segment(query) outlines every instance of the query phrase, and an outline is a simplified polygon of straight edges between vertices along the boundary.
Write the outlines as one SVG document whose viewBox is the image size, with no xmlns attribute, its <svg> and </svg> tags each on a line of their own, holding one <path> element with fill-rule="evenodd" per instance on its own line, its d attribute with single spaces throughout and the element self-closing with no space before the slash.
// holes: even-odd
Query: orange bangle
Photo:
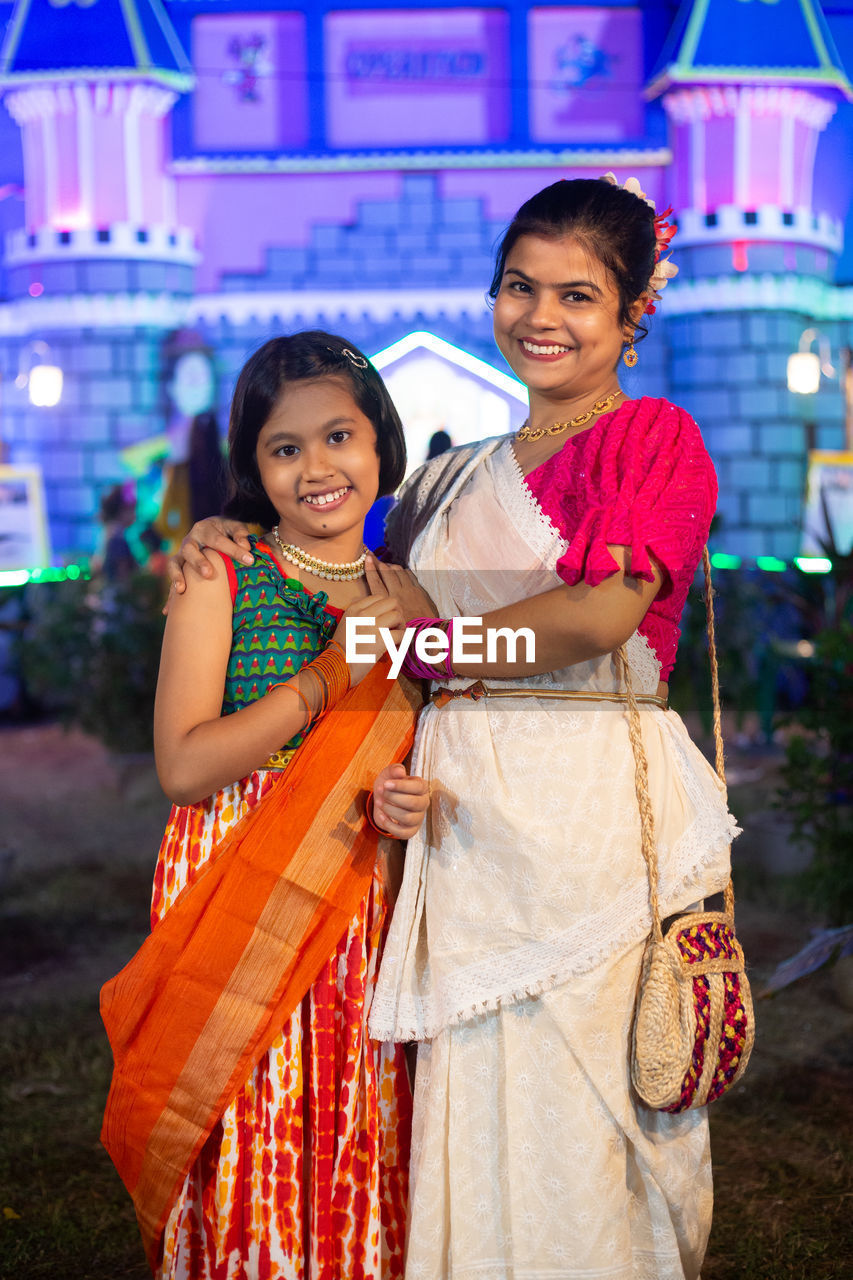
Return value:
<svg viewBox="0 0 853 1280">
<path fill-rule="evenodd" d="M 307 717 L 304 724 L 297 732 L 302 732 L 309 727 L 315 714 L 307 698 L 296 685 L 294 677 L 289 680 L 281 682 L 271 686 L 269 692 L 282 688 L 287 689 L 294 693 L 304 703 L 307 713 Z"/>
<path fill-rule="evenodd" d="M 344 651 L 337 642 L 330 642 L 326 649 L 316 656 L 303 670 L 307 670 L 318 679 L 322 692 L 322 707 L 317 718 L 323 715 L 347 693 L 351 686 L 350 671 L 345 659 Z"/>
</svg>

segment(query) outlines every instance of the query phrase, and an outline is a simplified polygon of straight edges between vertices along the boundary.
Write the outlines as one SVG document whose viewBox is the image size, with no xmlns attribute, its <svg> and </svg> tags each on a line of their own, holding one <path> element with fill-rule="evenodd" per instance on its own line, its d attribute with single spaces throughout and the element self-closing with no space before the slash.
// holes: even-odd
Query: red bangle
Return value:
<svg viewBox="0 0 853 1280">
<path fill-rule="evenodd" d="M 379 826 L 375 820 L 373 811 L 374 807 L 374 791 L 371 789 L 368 794 L 365 806 L 365 815 L 368 825 L 378 834 L 387 838 L 398 839 L 398 837 Z"/>
</svg>

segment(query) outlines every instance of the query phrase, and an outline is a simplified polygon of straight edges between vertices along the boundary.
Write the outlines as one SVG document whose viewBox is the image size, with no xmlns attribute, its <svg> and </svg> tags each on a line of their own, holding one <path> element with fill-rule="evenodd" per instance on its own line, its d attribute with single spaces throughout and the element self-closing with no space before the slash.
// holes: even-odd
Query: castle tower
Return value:
<svg viewBox="0 0 853 1280">
<path fill-rule="evenodd" d="M 48 0 L 18 0 L 0 57 L 0 94 L 22 133 L 25 185 L 25 226 L 6 237 L 4 261 L 12 320 L 0 354 L 5 377 L 2 433 L 10 460 L 42 464 L 54 547 L 60 552 L 91 549 L 100 490 L 126 477 L 119 456 L 120 448 L 156 432 L 157 374 L 161 336 L 180 320 L 181 301 L 191 294 L 196 256 L 192 234 L 176 224 L 173 180 L 168 171 L 168 117 L 179 93 L 193 87 L 192 69 L 158 0 L 101 0 L 60 6 Z M 46 342 L 65 375 L 62 401 L 53 409 L 35 409 L 13 385 L 16 370 L 26 366 L 26 348 L 35 339 Z"/>
<path fill-rule="evenodd" d="M 738 555 L 790 558 L 797 552 L 807 446 L 842 447 L 843 399 L 837 383 L 825 385 L 814 406 L 816 427 L 807 433 L 804 418 L 812 412 L 786 388 L 786 364 L 806 328 L 818 326 L 837 350 L 842 336 L 832 314 L 829 286 L 843 238 L 842 208 L 816 207 L 813 172 L 819 139 L 841 99 L 853 95 L 817 0 L 686 0 L 647 91 L 649 97 L 661 96 L 669 123 L 673 159 L 669 195 L 679 223 L 676 257 L 681 273 L 667 300 L 672 392 L 700 421 L 719 470 L 722 525 L 716 545 Z"/>
</svg>

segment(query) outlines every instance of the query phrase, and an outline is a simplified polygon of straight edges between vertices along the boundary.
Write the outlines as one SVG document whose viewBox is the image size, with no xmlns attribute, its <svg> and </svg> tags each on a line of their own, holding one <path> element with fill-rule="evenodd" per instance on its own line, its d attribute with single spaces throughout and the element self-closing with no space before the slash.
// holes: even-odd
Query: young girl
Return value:
<svg viewBox="0 0 853 1280">
<path fill-rule="evenodd" d="M 272 531 L 253 542 L 251 567 L 218 560 L 211 578 L 195 577 L 169 608 L 155 708 L 156 763 L 162 786 L 175 803 L 157 861 L 150 936 L 137 957 L 105 990 L 102 1005 L 117 1064 L 102 1135 L 135 1201 L 150 1261 L 159 1277 L 276 1280 L 376 1279 L 402 1275 L 411 1094 L 402 1049 L 374 1044 L 367 1036 L 366 1019 L 385 928 L 390 867 L 380 864 L 356 793 L 404 749 L 413 721 L 410 697 L 370 663 L 348 667 L 344 659 L 345 616 L 373 617 L 377 626 L 399 627 L 403 619 L 394 601 L 366 594 L 362 535 L 365 516 L 377 496 L 394 491 L 405 471 L 402 427 L 382 381 L 360 352 L 337 337 L 315 331 L 270 341 L 247 362 L 234 390 L 229 437 L 232 513 Z M 383 801 L 374 818 L 390 836 L 405 840 L 419 828 L 428 800 L 426 784 L 393 763 L 380 772 Z"/>
</svg>

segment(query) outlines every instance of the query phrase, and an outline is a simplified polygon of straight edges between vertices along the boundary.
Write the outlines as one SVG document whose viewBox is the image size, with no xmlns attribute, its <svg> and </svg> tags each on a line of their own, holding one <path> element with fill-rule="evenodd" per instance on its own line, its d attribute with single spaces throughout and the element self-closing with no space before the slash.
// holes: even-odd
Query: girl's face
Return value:
<svg viewBox="0 0 853 1280">
<path fill-rule="evenodd" d="M 374 426 L 358 407 L 345 383 L 333 378 L 295 383 L 283 392 L 259 434 L 256 449 L 256 459 L 262 487 L 279 514 L 282 538 L 310 550 L 315 544 L 324 543 L 328 554 L 331 542 L 339 541 L 350 559 L 358 554 L 366 514 L 377 497 L 380 467 Z M 355 543 L 358 549 L 352 556 L 348 554 L 348 543 Z"/>
<path fill-rule="evenodd" d="M 529 235 L 521 236 L 508 255 L 493 315 L 496 344 L 515 373 L 533 393 L 555 400 L 604 395 L 619 387 L 615 372 L 626 337 L 619 322 L 619 294 L 603 264 L 571 237 L 549 239 Z"/>
</svg>

